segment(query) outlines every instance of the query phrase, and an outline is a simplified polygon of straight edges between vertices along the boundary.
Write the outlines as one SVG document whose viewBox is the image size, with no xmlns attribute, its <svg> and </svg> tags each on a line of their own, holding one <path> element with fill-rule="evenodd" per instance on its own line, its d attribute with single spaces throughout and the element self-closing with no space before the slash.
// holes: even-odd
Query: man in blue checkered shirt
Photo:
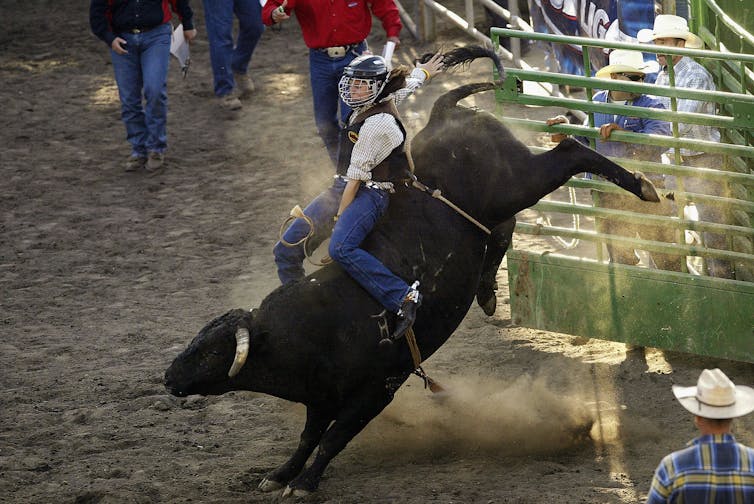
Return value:
<svg viewBox="0 0 754 504">
<path fill-rule="evenodd" d="M 754 389 L 744 386 L 736 386 L 720 369 L 704 370 L 700 375 L 697 386 L 691 387 L 673 386 L 673 393 L 683 407 L 695 415 L 695 424 L 702 435 L 690 442 L 686 448 L 672 453 L 663 458 L 655 472 L 646 504 L 675 503 L 754 504 L 754 449 L 738 443 L 731 432 L 732 419 L 754 411 Z"/>
</svg>

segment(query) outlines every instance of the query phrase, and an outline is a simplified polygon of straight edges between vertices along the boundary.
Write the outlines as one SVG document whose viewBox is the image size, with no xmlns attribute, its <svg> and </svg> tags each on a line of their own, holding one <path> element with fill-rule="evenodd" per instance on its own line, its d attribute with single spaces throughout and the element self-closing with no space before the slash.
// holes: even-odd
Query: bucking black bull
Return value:
<svg viewBox="0 0 754 504">
<path fill-rule="evenodd" d="M 444 94 L 435 102 L 427 126 L 414 138 L 412 150 L 416 176 L 492 231 L 490 236 L 441 201 L 412 187 L 399 187 L 392 197 L 387 214 L 363 245 L 400 277 L 420 280 L 424 298 L 413 329 L 423 358 L 429 357 L 449 338 L 466 314 L 475 297 L 488 314 L 495 310 L 494 286 L 495 273 L 511 240 L 516 213 L 529 207 L 581 171 L 598 174 L 644 200 L 658 201 L 657 193 L 644 175 L 631 173 L 574 140 L 565 140 L 552 150 L 535 156 L 491 114 L 457 106 L 458 101 L 474 93 L 495 88 L 493 82 L 466 85 Z M 233 390 L 257 391 L 306 405 L 307 417 L 298 448 L 287 462 L 267 475 L 258 486 L 265 492 L 287 486 L 283 494 L 301 495 L 316 490 L 327 464 L 392 400 L 395 392 L 415 369 L 408 346 L 400 343 L 382 348 L 377 344 L 384 336 L 375 317 L 384 309 L 334 263 L 300 281 L 277 288 L 253 311 L 235 309 L 208 323 L 165 372 L 165 385 L 173 395 L 220 394 Z M 318 446 L 317 454 L 308 469 L 304 465 Z M 392 314 L 385 319 L 393 326 Z"/>
</svg>

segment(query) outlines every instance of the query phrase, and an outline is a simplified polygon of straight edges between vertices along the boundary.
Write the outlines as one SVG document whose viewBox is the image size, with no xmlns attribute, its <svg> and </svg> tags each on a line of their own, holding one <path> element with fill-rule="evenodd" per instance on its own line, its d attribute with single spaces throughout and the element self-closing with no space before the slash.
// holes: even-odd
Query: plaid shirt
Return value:
<svg viewBox="0 0 754 504">
<path fill-rule="evenodd" d="M 716 91 L 716 87 L 710 73 L 701 65 L 689 57 L 683 57 L 673 67 L 675 74 L 675 88 Z M 678 123 L 679 138 L 695 139 L 716 142 L 720 142 L 720 132 L 715 128 L 709 126 Z M 715 103 L 684 99 L 678 99 L 677 104 L 677 112 L 684 112 L 701 113 L 715 115 Z M 669 75 L 666 67 L 657 75 L 656 85 L 670 86 Z M 671 110 L 670 97 L 656 97 L 663 103 L 667 109 Z M 683 148 L 680 154 L 688 156 L 702 153 Z"/>
<path fill-rule="evenodd" d="M 371 181 L 371 170 L 385 159 L 397 147 L 403 142 L 404 138 L 395 118 L 391 115 L 386 113 L 379 113 L 366 119 L 359 133 L 358 139 L 354 145 L 347 174 L 347 178 L 365 181 Z M 424 83 L 425 75 L 421 69 L 414 69 L 406 80 L 406 85 L 392 95 L 397 106 Z M 380 189 L 387 190 L 392 192 L 393 184 L 388 182 L 374 182 L 371 186 Z M 355 119 L 365 108 L 355 110 L 351 116 L 351 120 Z"/>
<path fill-rule="evenodd" d="M 670 503 L 754 504 L 754 449 L 738 443 L 731 434 L 700 436 L 689 443 L 687 448 L 672 453 L 663 458 L 655 472 L 646 504 Z"/>
</svg>

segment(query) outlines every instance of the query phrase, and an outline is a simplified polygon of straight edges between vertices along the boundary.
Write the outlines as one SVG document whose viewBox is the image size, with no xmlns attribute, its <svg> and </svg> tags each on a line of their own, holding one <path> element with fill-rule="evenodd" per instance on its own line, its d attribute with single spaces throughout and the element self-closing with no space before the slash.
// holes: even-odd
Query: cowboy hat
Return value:
<svg viewBox="0 0 754 504">
<path fill-rule="evenodd" d="M 656 60 L 644 61 L 642 54 L 640 52 L 627 50 L 615 49 L 609 54 L 609 64 L 596 72 L 596 77 L 603 78 L 609 78 L 612 73 L 622 73 L 622 72 L 647 74 L 659 71 L 659 65 Z"/>
<path fill-rule="evenodd" d="M 637 38 L 639 42 L 651 42 L 658 38 L 674 38 L 683 39 L 686 41 L 685 48 L 698 49 L 703 47 L 703 41 L 697 36 L 689 31 L 687 20 L 679 16 L 663 14 L 656 16 L 653 29 L 641 29 L 637 34 Z"/>
<path fill-rule="evenodd" d="M 695 415 L 706 418 L 715 419 L 727 419 L 739 417 L 754 411 L 754 389 L 746 386 L 736 385 L 718 368 L 710 370 L 706 369 L 701 373 L 696 386 L 686 387 L 674 385 L 672 389 L 675 396 L 684 408 Z"/>
</svg>

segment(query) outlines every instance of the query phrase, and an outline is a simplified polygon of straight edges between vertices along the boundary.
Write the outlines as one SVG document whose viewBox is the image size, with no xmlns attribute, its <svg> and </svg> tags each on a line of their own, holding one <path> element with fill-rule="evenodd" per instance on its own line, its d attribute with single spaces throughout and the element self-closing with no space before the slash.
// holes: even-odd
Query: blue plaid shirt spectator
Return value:
<svg viewBox="0 0 754 504">
<path fill-rule="evenodd" d="M 716 87 L 710 73 L 699 63 L 688 57 L 683 57 L 673 66 L 676 88 L 715 91 Z M 694 139 L 715 142 L 720 142 L 720 133 L 718 129 L 709 126 L 678 123 L 679 138 Z M 715 115 L 715 103 L 686 99 L 677 99 L 677 112 L 701 113 Z M 657 75 L 656 85 L 670 86 L 669 74 L 666 67 Z M 672 109 L 670 97 L 658 96 L 658 98 L 668 110 Z M 680 153 L 686 157 L 702 153 L 683 148 Z"/>
<path fill-rule="evenodd" d="M 677 503 L 692 503 L 696 504 L 709 503 L 721 504 L 725 503 L 738 504 L 754 503 L 754 450 L 737 442 L 732 434 L 702 435 L 691 441 L 687 448 L 674 452 L 664 457 L 655 472 L 646 504 Z"/>
</svg>

